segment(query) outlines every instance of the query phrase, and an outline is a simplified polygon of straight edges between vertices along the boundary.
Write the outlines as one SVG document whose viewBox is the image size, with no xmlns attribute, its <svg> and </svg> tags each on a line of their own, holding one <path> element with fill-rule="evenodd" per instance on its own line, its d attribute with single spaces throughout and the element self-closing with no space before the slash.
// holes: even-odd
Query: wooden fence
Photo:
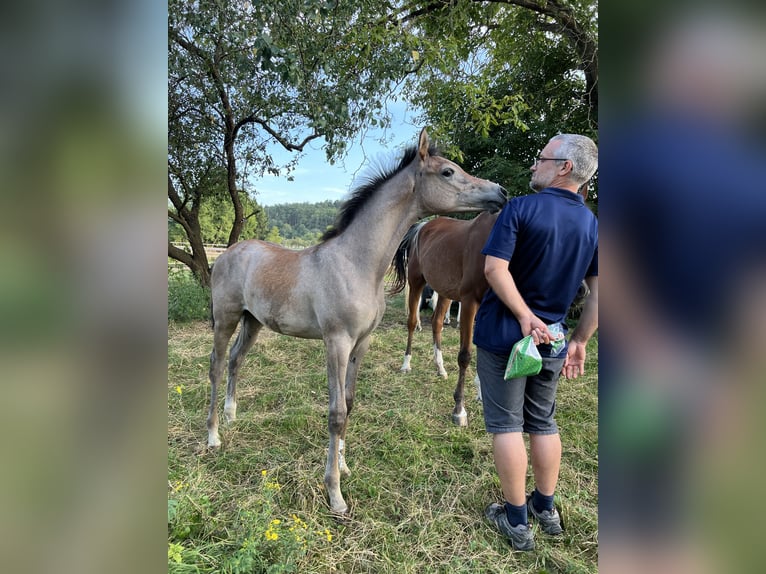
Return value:
<svg viewBox="0 0 766 574">
<path fill-rule="evenodd" d="M 223 244 L 204 244 L 204 248 L 208 258 L 208 263 L 210 264 L 222 253 L 226 250 L 227 245 Z M 172 258 L 168 257 L 168 272 L 175 272 L 188 269 L 184 264 Z M 190 244 L 182 242 L 172 242 L 172 245 L 189 253 L 191 253 L 191 248 Z"/>
</svg>

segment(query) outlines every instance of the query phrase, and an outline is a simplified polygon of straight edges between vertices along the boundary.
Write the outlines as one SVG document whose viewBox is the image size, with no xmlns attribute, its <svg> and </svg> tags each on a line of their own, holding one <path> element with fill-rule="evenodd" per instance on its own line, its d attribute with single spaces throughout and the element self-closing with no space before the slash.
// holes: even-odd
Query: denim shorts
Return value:
<svg viewBox="0 0 766 574">
<path fill-rule="evenodd" d="M 559 432 L 554 417 L 556 405 L 556 394 L 559 377 L 565 358 L 542 358 L 542 370 L 537 375 L 518 378 L 507 381 L 503 378 L 509 354 L 498 355 L 477 347 L 477 371 L 480 378 L 485 428 L 488 433 L 525 432 L 531 434 L 555 434 Z"/>
</svg>

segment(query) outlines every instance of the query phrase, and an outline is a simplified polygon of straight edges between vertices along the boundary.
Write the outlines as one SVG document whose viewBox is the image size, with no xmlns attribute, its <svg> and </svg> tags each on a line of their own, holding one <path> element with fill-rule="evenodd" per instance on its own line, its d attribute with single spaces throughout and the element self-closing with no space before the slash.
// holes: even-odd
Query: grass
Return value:
<svg viewBox="0 0 766 574">
<path fill-rule="evenodd" d="M 323 343 L 291 338 L 264 330 L 240 371 L 238 390 L 238 421 L 222 428 L 223 447 L 217 452 L 207 450 L 205 422 L 209 389 L 207 370 L 212 337 L 208 322 L 170 323 L 168 330 L 168 572 L 434 573 L 503 572 L 536 573 L 588 573 L 597 571 L 597 338 L 592 339 L 585 377 L 560 383 L 557 416 L 563 443 L 563 460 L 556 500 L 567 531 L 557 540 L 538 533 L 535 553 L 513 553 L 503 538 L 482 520 L 485 505 L 502 498 L 491 455 L 491 440 L 484 430 L 480 403 L 473 400 L 473 384 L 467 389 L 469 426 L 461 429 L 451 425 L 452 394 L 457 375 L 456 359 L 459 337 L 457 329 L 445 326 L 443 347 L 449 380 L 438 378 L 432 362 L 430 332 L 416 333 L 411 374 L 399 373 L 406 337 L 402 298 L 390 298 L 385 318 L 376 331 L 358 379 L 356 403 L 349 424 L 346 453 L 352 475 L 341 482 L 342 491 L 351 508 L 351 517 L 339 522 L 330 514 L 323 479 L 327 440 L 327 395 Z"/>
</svg>

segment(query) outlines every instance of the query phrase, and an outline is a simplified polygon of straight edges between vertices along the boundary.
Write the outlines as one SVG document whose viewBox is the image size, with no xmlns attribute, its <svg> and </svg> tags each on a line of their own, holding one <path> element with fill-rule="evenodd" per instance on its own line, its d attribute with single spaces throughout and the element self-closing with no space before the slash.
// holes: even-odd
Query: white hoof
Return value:
<svg viewBox="0 0 766 574">
<path fill-rule="evenodd" d="M 215 435 L 209 435 L 208 440 L 208 447 L 211 448 L 219 448 L 221 445 L 221 441 L 218 435 L 217 434 Z"/>
<path fill-rule="evenodd" d="M 460 427 L 464 427 L 468 426 L 468 422 L 467 413 L 463 408 L 459 414 L 452 414 L 452 420 L 453 424 Z"/>
</svg>

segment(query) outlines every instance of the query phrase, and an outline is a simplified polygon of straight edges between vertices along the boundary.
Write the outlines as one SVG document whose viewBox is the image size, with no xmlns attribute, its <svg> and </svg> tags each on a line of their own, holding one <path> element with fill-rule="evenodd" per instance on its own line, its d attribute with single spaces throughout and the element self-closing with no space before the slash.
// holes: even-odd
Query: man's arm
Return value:
<svg viewBox="0 0 766 574">
<path fill-rule="evenodd" d="M 598 277 L 592 276 L 585 279 L 590 290 L 578 323 L 573 332 L 569 342 L 567 356 L 561 372 L 567 378 L 576 378 L 584 373 L 587 343 L 594 333 L 598 326 Z"/>
<path fill-rule="evenodd" d="M 508 269 L 508 261 L 487 254 L 485 261 L 484 274 L 490 286 L 500 299 L 509 309 L 520 323 L 522 334 L 526 336 L 531 334 L 536 345 L 542 343 L 549 343 L 552 338 L 544 321 L 534 315 L 522 297 Z"/>
</svg>

